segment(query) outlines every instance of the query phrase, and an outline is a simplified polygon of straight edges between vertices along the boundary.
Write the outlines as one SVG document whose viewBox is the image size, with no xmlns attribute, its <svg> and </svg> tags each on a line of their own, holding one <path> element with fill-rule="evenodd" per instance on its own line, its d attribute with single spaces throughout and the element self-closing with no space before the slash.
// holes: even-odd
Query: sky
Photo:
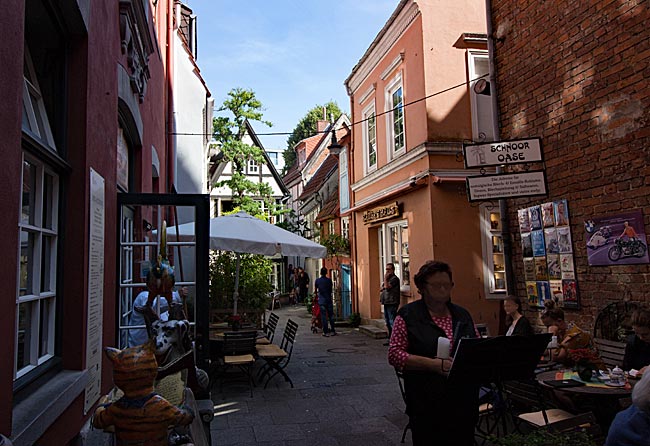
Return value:
<svg viewBox="0 0 650 446">
<path fill-rule="evenodd" d="M 229 90 L 238 87 L 253 90 L 263 106 L 264 119 L 272 123 L 274 127 L 269 128 L 258 122 L 251 123 L 265 148 L 286 148 L 286 140 L 298 123 L 312 107 L 335 101 L 341 110 L 349 114 L 349 98 L 343 83 L 395 9 L 400 0 L 184 0 L 197 16 L 198 40 L 198 65 L 215 102 L 215 109 L 222 104 Z M 263 135 L 274 132 L 287 133 L 287 135 Z"/>
</svg>

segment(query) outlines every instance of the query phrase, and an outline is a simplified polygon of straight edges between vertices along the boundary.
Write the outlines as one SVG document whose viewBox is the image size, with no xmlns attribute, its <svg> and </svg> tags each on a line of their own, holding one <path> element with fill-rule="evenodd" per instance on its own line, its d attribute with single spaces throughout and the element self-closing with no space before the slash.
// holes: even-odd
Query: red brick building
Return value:
<svg viewBox="0 0 650 446">
<path fill-rule="evenodd" d="M 648 208 L 650 201 L 650 113 L 649 104 L 650 41 L 647 28 L 650 12 L 646 5 L 633 1 L 571 1 L 564 4 L 531 0 L 491 0 L 491 6 L 493 55 L 496 63 L 496 92 L 498 99 L 500 136 L 502 140 L 535 137 L 541 138 L 545 162 L 541 167 L 546 170 L 549 197 L 508 200 L 511 229 L 515 248 L 513 258 L 517 291 L 521 297 L 527 294 L 520 232 L 518 228 L 518 211 L 545 202 L 568 200 L 575 277 L 581 309 L 567 312 L 568 319 L 575 320 L 584 328 L 591 329 L 599 311 L 609 303 L 626 300 L 647 303 L 650 269 L 647 263 L 605 261 L 603 265 L 594 265 L 594 252 L 600 249 L 609 249 L 621 232 L 623 218 L 631 213 L 641 213 L 635 228 L 646 248 L 650 219 Z M 615 222 L 601 242 L 587 245 L 594 229 L 608 221 Z"/>
<path fill-rule="evenodd" d="M 171 80 L 167 74 L 171 68 L 170 51 L 166 44 L 174 27 L 173 1 L 136 0 L 115 2 L 89 1 L 9 0 L 3 3 L 2 26 L 5 38 L 0 53 L 1 102 L 0 109 L 3 172 L 0 176 L 0 203 L 6 227 L 0 245 L 5 258 L 0 273 L 0 339 L 0 433 L 12 440 L 14 445 L 65 445 L 74 440 L 92 413 L 95 398 L 87 398 L 89 375 L 87 344 L 89 329 L 99 328 L 99 345 L 114 345 L 116 337 L 116 241 L 119 222 L 117 201 L 119 192 L 170 192 L 173 181 L 172 160 L 174 142 L 168 138 Z M 103 309 L 97 322 L 89 322 L 89 294 L 100 293 Z M 94 391 L 104 393 L 112 387 L 111 369 L 105 365 L 99 369 L 101 388 Z M 100 290 L 92 289 L 89 263 L 99 265 L 104 279 Z M 91 244 L 98 239 L 103 243 L 95 263 L 90 260 Z"/>
</svg>

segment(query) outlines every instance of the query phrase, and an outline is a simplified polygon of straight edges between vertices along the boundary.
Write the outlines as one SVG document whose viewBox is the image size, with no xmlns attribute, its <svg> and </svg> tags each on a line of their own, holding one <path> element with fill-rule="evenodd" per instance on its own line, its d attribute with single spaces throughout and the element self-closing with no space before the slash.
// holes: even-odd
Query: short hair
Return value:
<svg viewBox="0 0 650 446">
<path fill-rule="evenodd" d="M 543 303 L 545 308 L 541 315 L 541 318 L 549 318 L 555 320 L 564 320 L 565 317 L 564 312 L 561 308 L 556 308 L 554 300 L 547 300 Z"/>
<path fill-rule="evenodd" d="M 516 304 L 517 306 L 517 311 L 522 312 L 522 303 L 521 299 L 517 296 L 512 295 L 508 295 L 504 300 L 506 301 L 510 301 Z"/>
<path fill-rule="evenodd" d="M 421 267 L 414 277 L 414 282 L 418 290 L 422 290 L 426 285 L 427 279 L 432 275 L 440 272 L 447 273 L 449 277 L 450 281 L 453 281 L 451 267 L 446 263 L 441 261 L 429 260 L 423 265 Z"/>
<path fill-rule="evenodd" d="M 386 264 L 386 268 L 387 267 L 391 266 L 393 269 L 395 268 L 394 263 L 390 263 L 390 262 Z"/>
<path fill-rule="evenodd" d="M 639 409 L 645 412 L 650 412 L 650 372 L 645 372 L 639 382 L 634 386 L 632 393 L 632 401 L 635 406 Z"/>
<path fill-rule="evenodd" d="M 631 322 L 630 322 L 632 326 L 645 327 L 650 327 L 650 309 L 644 307 L 634 310 L 631 316 Z"/>
<path fill-rule="evenodd" d="M 326 276 L 328 272 L 328 269 L 326 267 L 322 267 L 320 270 L 320 274 L 323 276 Z"/>
</svg>

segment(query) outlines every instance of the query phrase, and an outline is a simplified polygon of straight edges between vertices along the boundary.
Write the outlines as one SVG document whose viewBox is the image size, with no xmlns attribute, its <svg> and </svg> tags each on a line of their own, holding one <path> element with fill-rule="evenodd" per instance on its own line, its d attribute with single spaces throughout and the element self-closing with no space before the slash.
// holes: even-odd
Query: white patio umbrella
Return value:
<svg viewBox="0 0 650 446">
<path fill-rule="evenodd" d="M 233 314 L 237 314 L 237 308 L 240 264 L 240 253 L 259 254 L 269 256 L 280 254 L 284 256 L 296 256 L 318 258 L 324 258 L 327 254 L 327 249 L 323 246 L 298 235 L 254 217 L 242 211 L 235 214 L 210 219 L 210 249 L 232 251 L 237 254 Z M 172 240 L 178 235 L 180 239 L 191 239 L 195 234 L 194 221 L 173 227 L 167 228 L 168 240 Z"/>
</svg>

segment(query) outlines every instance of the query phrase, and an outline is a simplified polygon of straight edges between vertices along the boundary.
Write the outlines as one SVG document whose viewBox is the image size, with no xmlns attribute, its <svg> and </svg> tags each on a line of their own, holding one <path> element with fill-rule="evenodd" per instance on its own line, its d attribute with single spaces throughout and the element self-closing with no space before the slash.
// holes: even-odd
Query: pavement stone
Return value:
<svg viewBox="0 0 650 446">
<path fill-rule="evenodd" d="M 284 306 L 273 311 L 280 316 L 274 342 L 279 343 L 288 317 L 298 323 L 299 327 L 292 358 L 286 369 L 294 384 L 294 389 L 280 376 L 274 377 L 265 390 L 260 382 L 253 390 L 252 399 L 247 384 L 225 383 L 221 392 L 217 382 L 211 391 L 215 407 L 215 417 L 211 425 L 212 445 L 265 446 L 293 446 L 302 445 L 325 446 L 378 446 L 399 444 L 404 426 L 408 422 L 395 373 L 387 361 L 387 347 L 383 345 L 384 340 L 371 338 L 354 328 L 337 326 L 337 336 L 327 337 L 311 333 L 311 316 L 303 306 Z M 412 445 L 409 434 L 404 445 Z"/>
</svg>

